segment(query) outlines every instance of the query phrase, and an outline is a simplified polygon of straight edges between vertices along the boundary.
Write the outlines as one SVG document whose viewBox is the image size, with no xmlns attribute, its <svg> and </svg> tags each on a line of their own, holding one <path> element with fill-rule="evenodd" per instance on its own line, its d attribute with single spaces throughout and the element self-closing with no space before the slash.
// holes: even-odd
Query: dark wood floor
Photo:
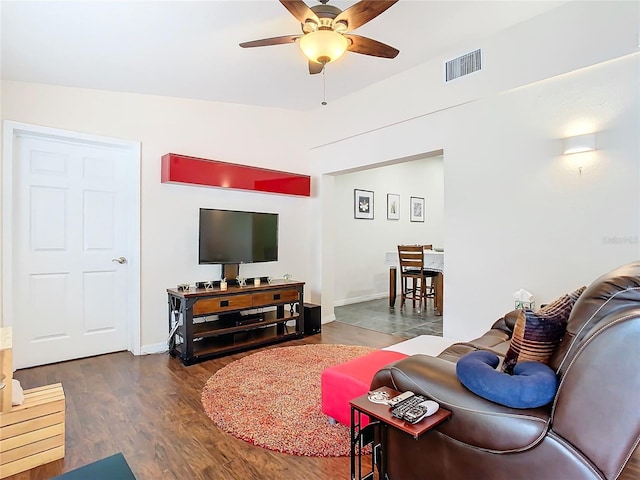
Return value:
<svg viewBox="0 0 640 480">
<path fill-rule="evenodd" d="M 229 356 L 186 367 L 178 360 L 167 355 L 134 356 L 125 352 L 16 371 L 15 376 L 25 389 L 62 381 L 66 397 L 66 458 L 8 478 L 12 480 L 44 480 L 119 452 L 123 453 L 138 480 L 204 479 L 275 480 L 309 479 L 328 480 L 349 479 L 349 458 L 316 458 L 287 455 L 252 446 L 221 431 L 205 415 L 200 400 L 201 391 L 208 378 L 221 367 L 251 352 Z M 323 326 L 323 333 L 284 344 L 335 343 L 383 347 L 403 340 L 402 338 L 349 325 L 335 322 Z M 631 463 L 620 478 L 625 480 L 640 479 L 640 454 L 636 451 Z"/>
</svg>

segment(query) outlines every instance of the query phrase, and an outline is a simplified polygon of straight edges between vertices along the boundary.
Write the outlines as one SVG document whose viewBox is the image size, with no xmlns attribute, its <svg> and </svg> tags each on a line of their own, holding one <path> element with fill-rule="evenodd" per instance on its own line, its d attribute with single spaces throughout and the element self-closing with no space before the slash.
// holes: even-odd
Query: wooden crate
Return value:
<svg viewBox="0 0 640 480">
<path fill-rule="evenodd" d="M 12 386 L 13 365 L 12 362 L 12 327 L 0 327 L 0 412 L 8 412 L 11 408 Z"/>
<path fill-rule="evenodd" d="M 22 405 L 12 407 L 9 411 L 0 413 L 0 478 L 4 478 L 64 457 L 65 451 L 65 398 L 62 384 L 58 383 L 24 391 L 24 401 Z"/>
</svg>

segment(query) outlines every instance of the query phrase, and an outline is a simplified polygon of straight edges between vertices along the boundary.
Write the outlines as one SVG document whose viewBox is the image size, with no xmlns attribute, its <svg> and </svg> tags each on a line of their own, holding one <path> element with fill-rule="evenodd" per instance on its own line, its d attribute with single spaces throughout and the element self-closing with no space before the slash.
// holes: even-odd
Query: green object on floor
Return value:
<svg viewBox="0 0 640 480">
<path fill-rule="evenodd" d="M 136 480 L 122 453 L 118 453 L 108 457 L 97 461 L 90 464 L 55 477 L 51 480 Z"/>
</svg>

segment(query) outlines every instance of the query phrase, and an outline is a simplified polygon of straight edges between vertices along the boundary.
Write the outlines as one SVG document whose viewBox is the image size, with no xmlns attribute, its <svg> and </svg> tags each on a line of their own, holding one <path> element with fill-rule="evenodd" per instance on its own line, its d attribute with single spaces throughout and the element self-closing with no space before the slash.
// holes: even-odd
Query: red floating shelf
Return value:
<svg viewBox="0 0 640 480">
<path fill-rule="evenodd" d="M 310 176 L 255 167 L 241 165 L 171 153 L 162 156 L 162 168 L 161 179 L 162 183 L 180 183 L 274 193 L 303 196 L 310 196 Z"/>
</svg>

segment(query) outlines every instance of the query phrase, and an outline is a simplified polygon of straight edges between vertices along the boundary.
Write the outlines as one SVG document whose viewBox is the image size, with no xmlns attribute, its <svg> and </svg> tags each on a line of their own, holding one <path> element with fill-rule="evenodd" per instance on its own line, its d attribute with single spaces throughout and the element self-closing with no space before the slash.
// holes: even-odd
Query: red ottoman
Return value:
<svg viewBox="0 0 640 480">
<path fill-rule="evenodd" d="M 322 412 L 337 421 L 345 425 L 350 425 L 350 407 L 349 402 L 353 399 L 365 394 L 369 391 L 372 378 L 378 370 L 389 364 L 407 357 L 407 355 L 393 351 L 379 350 L 372 353 L 326 369 L 322 372 L 321 379 L 322 405 Z M 364 419 L 363 426 L 367 424 L 368 420 Z"/>
</svg>

